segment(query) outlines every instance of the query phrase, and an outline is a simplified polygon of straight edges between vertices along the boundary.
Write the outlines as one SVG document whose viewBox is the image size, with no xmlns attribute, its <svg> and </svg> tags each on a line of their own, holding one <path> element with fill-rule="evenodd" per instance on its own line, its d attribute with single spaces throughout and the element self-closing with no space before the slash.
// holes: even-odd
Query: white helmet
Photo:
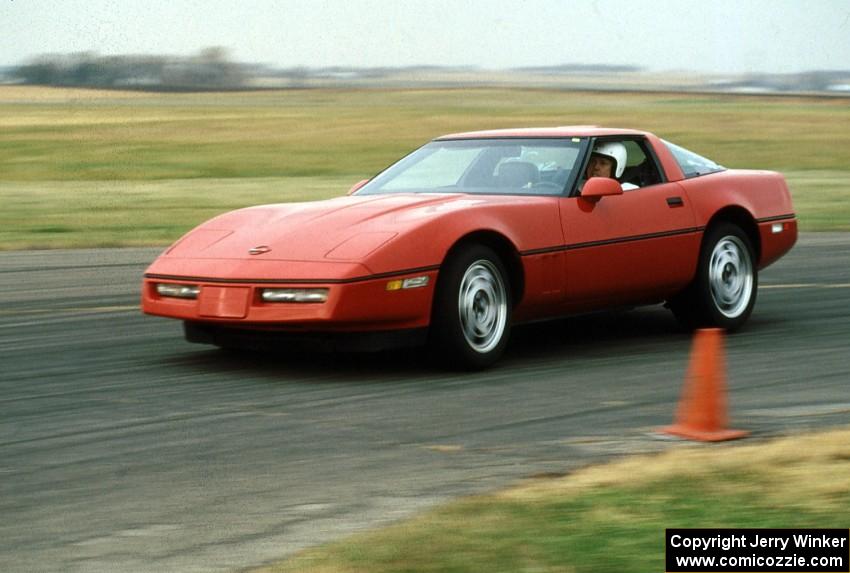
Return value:
<svg viewBox="0 0 850 573">
<path fill-rule="evenodd" d="M 627 154 L 626 148 L 622 143 L 616 142 L 610 142 L 606 143 L 601 143 L 596 145 L 591 153 L 602 155 L 613 159 L 615 163 L 614 177 L 619 179 L 622 175 L 626 166 Z"/>
</svg>

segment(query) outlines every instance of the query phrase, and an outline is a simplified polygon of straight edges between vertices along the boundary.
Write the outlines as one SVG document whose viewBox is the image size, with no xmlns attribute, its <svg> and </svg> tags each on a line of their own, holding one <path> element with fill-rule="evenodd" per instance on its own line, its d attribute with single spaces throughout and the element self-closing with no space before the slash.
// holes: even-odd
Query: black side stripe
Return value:
<svg viewBox="0 0 850 573">
<path fill-rule="evenodd" d="M 757 223 L 763 223 L 782 220 L 791 219 L 796 219 L 795 214 L 792 213 L 790 214 L 781 215 L 769 217 L 757 219 Z"/>
<path fill-rule="evenodd" d="M 345 284 L 362 282 L 412 274 L 434 271 L 440 269 L 439 265 L 429 266 L 375 274 L 345 279 L 259 279 L 249 278 L 229 279 L 206 277 L 168 275 L 149 273 L 145 274 L 144 278 L 160 280 L 172 280 L 207 283 L 236 284 L 246 283 L 261 284 Z"/>
<path fill-rule="evenodd" d="M 620 243 L 675 236 L 694 233 L 703 231 L 706 227 L 694 227 L 669 231 L 629 236 L 603 240 L 578 243 L 534 249 L 520 252 L 520 256 L 526 256 L 565 251 Z"/>
<path fill-rule="evenodd" d="M 703 232 L 706 228 L 704 225 L 698 227 L 681 229 L 677 230 L 616 238 L 604 240 L 555 246 L 522 251 L 519 255 L 526 256 L 544 254 L 598 246 L 650 239 L 666 237 L 697 232 Z M 756 220 L 757 223 L 765 223 L 775 221 L 791 219 L 795 219 L 795 213 L 783 215 L 761 218 Z"/>
</svg>

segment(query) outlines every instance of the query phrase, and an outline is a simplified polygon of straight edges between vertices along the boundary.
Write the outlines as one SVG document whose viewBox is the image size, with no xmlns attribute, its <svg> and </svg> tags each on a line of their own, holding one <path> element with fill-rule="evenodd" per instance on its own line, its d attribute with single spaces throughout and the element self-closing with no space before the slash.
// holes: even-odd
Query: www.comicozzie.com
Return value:
<svg viewBox="0 0 850 573">
<path fill-rule="evenodd" d="M 769 573 L 774 571 L 814 573 L 850 572 L 850 531 L 838 529 L 668 529 L 666 533 L 666 571 L 670 573 L 679 572 L 758 572 Z"/>
</svg>

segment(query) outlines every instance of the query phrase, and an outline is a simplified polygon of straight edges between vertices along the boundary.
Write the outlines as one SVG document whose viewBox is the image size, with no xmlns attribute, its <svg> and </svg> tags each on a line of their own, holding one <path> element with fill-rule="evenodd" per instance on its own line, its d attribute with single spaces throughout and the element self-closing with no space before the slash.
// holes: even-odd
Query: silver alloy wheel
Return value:
<svg viewBox="0 0 850 573">
<path fill-rule="evenodd" d="M 712 298 L 718 311 L 728 318 L 735 318 L 741 315 L 747 308 L 751 300 L 753 291 L 753 269 L 751 257 L 748 249 L 740 238 L 733 235 L 727 235 L 719 240 L 712 251 L 709 263 L 709 285 Z"/>
<path fill-rule="evenodd" d="M 500 272 L 492 262 L 486 259 L 480 259 L 471 264 L 465 272 L 460 283 L 458 298 L 458 308 L 462 331 L 466 340 L 472 349 L 482 354 L 490 351 L 498 345 L 504 333 L 507 319 L 507 298 L 506 289 Z"/>
</svg>

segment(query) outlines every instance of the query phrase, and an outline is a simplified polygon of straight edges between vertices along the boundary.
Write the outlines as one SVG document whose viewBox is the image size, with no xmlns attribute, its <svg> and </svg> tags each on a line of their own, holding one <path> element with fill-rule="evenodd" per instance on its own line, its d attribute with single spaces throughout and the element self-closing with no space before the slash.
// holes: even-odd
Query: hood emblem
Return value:
<svg viewBox="0 0 850 573">
<path fill-rule="evenodd" d="M 248 251 L 250 255 L 258 255 L 270 252 L 271 248 L 267 246 L 258 246 L 252 248 Z"/>
</svg>

